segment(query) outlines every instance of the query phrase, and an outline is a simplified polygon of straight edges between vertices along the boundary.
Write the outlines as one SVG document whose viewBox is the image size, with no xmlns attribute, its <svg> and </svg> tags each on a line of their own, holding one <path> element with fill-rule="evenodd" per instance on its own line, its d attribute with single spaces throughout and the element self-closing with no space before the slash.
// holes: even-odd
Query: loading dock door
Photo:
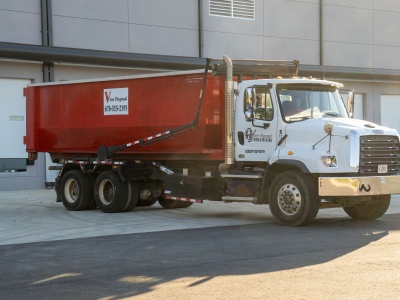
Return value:
<svg viewBox="0 0 400 300">
<path fill-rule="evenodd" d="M 400 95 L 382 95 L 381 98 L 381 125 L 386 127 L 393 128 L 400 132 L 400 115 L 398 111 L 400 107 Z"/>
<path fill-rule="evenodd" d="M 0 79 L 0 132 L 0 139 L 1 143 L 0 152 L 0 171 L 17 171 L 24 167 L 26 170 L 26 161 L 27 155 L 23 141 L 23 137 L 26 133 L 26 109 L 25 98 L 23 95 L 23 88 L 32 82 L 30 80 L 8 79 Z"/>
</svg>

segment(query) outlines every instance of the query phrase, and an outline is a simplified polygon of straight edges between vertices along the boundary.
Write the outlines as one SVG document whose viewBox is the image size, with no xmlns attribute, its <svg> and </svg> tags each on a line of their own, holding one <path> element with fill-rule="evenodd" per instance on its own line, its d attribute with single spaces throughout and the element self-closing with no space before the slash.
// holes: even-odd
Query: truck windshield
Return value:
<svg viewBox="0 0 400 300">
<path fill-rule="evenodd" d="M 279 100 L 283 119 L 287 122 L 297 122 L 312 118 L 330 118 L 335 117 L 344 118 L 348 117 L 343 101 L 338 91 L 336 86 L 331 86 L 319 84 L 281 84 L 276 87 L 278 99 Z"/>
</svg>

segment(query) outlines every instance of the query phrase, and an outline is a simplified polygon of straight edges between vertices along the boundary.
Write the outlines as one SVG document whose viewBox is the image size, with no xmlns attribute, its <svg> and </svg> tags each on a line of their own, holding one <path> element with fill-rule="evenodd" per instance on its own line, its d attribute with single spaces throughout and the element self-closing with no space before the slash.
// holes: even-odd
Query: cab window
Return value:
<svg viewBox="0 0 400 300">
<path fill-rule="evenodd" d="M 244 99 L 244 114 L 248 115 L 252 114 L 255 120 L 260 120 L 271 121 L 273 118 L 273 107 L 270 92 L 268 88 L 264 87 L 252 87 L 246 89 Z"/>
</svg>

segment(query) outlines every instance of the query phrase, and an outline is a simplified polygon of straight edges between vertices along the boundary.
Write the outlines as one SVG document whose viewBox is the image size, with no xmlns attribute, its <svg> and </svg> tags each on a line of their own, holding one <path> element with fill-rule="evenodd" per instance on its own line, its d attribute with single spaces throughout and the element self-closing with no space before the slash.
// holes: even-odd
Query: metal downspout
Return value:
<svg viewBox="0 0 400 300">
<path fill-rule="evenodd" d="M 53 37 L 52 14 L 52 5 L 51 0 L 41 0 L 41 16 L 42 38 L 42 46 L 53 46 Z M 43 62 L 43 82 L 54 82 L 54 63 L 50 62 Z"/>
<path fill-rule="evenodd" d="M 202 52 L 203 44 L 203 13 L 202 4 L 202 0 L 198 0 L 198 45 L 199 57 L 200 59 L 203 55 L 203 50 Z"/>
<path fill-rule="evenodd" d="M 324 23 L 324 4 L 323 0 L 320 0 L 319 9 L 319 37 L 320 59 L 320 65 L 323 66 L 324 66 Z"/>
</svg>

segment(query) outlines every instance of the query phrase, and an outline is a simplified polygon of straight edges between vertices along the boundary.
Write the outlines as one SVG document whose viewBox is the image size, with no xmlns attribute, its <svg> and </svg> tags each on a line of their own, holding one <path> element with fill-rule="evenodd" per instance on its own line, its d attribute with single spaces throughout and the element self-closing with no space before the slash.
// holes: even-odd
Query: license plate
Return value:
<svg viewBox="0 0 400 300">
<path fill-rule="evenodd" d="M 378 173 L 387 173 L 388 171 L 387 165 L 386 164 L 384 165 L 378 165 Z"/>
</svg>

